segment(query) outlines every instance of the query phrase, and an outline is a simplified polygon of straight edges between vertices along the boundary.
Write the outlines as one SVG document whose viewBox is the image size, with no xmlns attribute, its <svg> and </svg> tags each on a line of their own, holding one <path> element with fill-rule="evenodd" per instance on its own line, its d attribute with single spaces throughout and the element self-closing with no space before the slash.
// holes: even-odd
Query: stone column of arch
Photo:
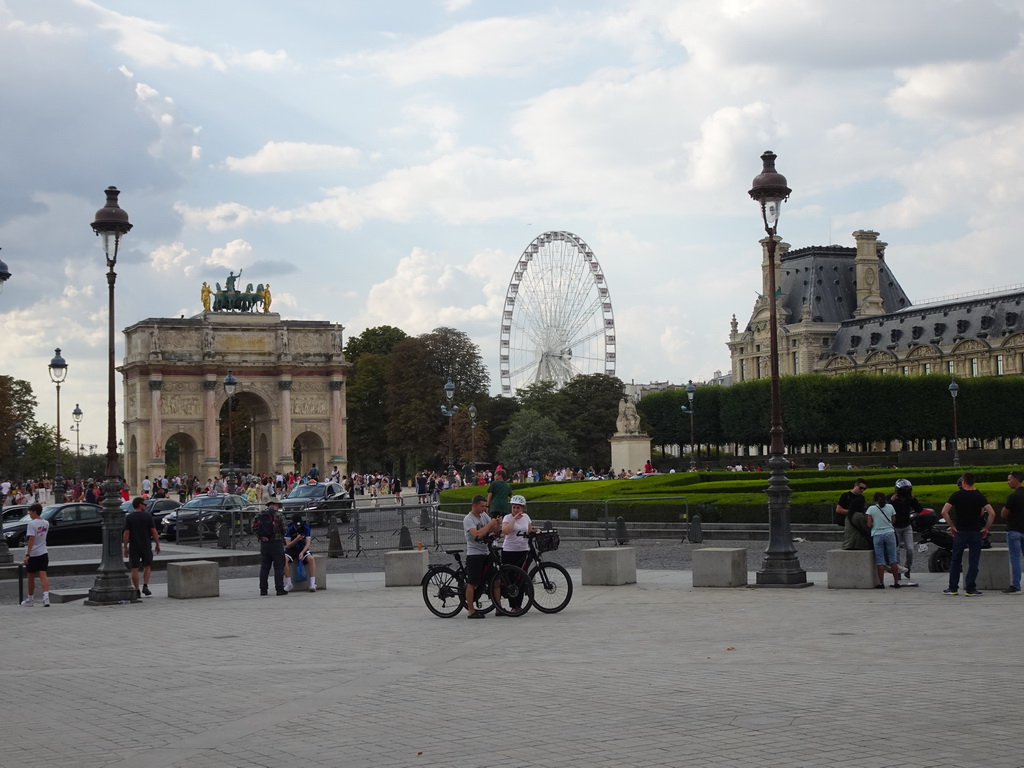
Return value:
<svg viewBox="0 0 1024 768">
<path fill-rule="evenodd" d="M 283 375 L 278 382 L 278 388 L 280 392 L 280 414 L 281 448 L 278 462 L 283 473 L 294 470 L 292 422 L 291 390 L 293 382 L 290 375 Z"/>
<path fill-rule="evenodd" d="M 338 466 L 342 474 L 347 474 L 344 440 L 344 423 L 346 418 L 345 399 L 341 396 L 344 385 L 344 380 L 331 380 L 329 384 L 330 396 L 330 464 Z"/>
<path fill-rule="evenodd" d="M 151 399 L 150 408 L 150 435 L 149 446 L 147 450 L 147 471 L 151 479 L 164 475 L 165 461 L 163 456 L 161 407 L 162 403 L 162 377 L 155 376 L 149 380 L 149 387 Z"/>
<path fill-rule="evenodd" d="M 211 477 L 219 471 L 220 464 L 216 401 L 217 380 L 215 375 L 208 375 L 203 382 L 204 400 L 203 413 L 204 417 L 203 434 L 203 445 L 201 449 L 201 455 L 203 455 L 202 468 L 207 477 Z M 199 478 L 203 480 L 208 478 Z"/>
</svg>

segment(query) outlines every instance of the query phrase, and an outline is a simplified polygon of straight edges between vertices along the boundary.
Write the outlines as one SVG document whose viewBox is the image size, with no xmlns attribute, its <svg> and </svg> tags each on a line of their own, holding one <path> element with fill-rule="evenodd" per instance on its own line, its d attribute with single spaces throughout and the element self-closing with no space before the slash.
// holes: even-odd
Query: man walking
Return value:
<svg viewBox="0 0 1024 768">
<path fill-rule="evenodd" d="M 1002 593 L 1021 595 L 1021 575 L 1022 543 L 1024 543 L 1024 471 L 1012 471 L 1007 478 L 1007 483 L 1012 490 L 1001 511 L 1001 518 L 1005 520 L 1007 528 L 1006 538 L 1008 547 L 1011 572 L 1011 585 Z"/>
<path fill-rule="evenodd" d="M 27 591 L 29 596 L 20 604 L 26 607 L 32 607 L 34 603 L 35 578 L 38 573 L 43 593 L 42 607 L 49 607 L 49 585 L 47 573 L 48 561 L 48 552 L 46 541 L 49 523 L 41 518 L 42 506 L 38 503 L 32 503 L 28 509 L 30 520 L 27 525 L 26 552 L 25 556 L 26 570 L 28 577 Z"/>
<path fill-rule="evenodd" d="M 987 537 L 995 516 L 994 510 L 983 494 L 974 487 L 975 475 L 967 471 L 961 477 L 961 489 L 953 493 L 943 507 L 941 514 L 954 537 L 953 542 L 949 576 L 949 585 L 943 594 L 956 596 L 958 592 L 964 548 L 969 550 L 968 568 L 965 577 L 965 595 L 970 596 L 981 596 L 976 584 L 983 538 Z"/>
<path fill-rule="evenodd" d="M 151 514 L 145 511 L 145 500 L 137 496 L 132 502 L 133 511 L 126 516 L 123 531 L 123 543 L 124 555 L 129 561 L 136 599 L 140 599 L 143 594 L 148 596 L 152 594 L 148 586 L 153 559 L 153 551 L 151 547 L 151 541 L 156 543 L 156 554 L 160 553 L 159 537 Z M 143 567 L 143 584 L 140 593 L 139 582 L 139 567 Z"/>
<path fill-rule="evenodd" d="M 273 499 L 268 502 L 268 509 L 259 513 L 253 521 L 253 530 L 260 542 L 261 564 L 259 579 L 260 596 L 268 595 L 269 586 L 268 579 L 271 567 L 273 565 L 276 594 L 280 597 L 288 594 L 284 586 L 284 565 L 285 559 L 283 538 L 285 531 L 285 521 L 281 511 L 281 505 L 278 500 Z"/>
</svg>

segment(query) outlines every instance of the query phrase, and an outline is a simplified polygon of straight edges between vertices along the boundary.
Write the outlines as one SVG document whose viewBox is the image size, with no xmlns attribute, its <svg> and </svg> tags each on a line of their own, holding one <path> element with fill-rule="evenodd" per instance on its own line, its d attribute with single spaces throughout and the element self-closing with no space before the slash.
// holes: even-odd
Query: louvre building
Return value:
<svg viewBox="0 0 1024 768">
<path fill-rule="evenodd" d="M 776 277 L 779 324 L 780 374 L 863 372 L 910 375 L 945 372 L 960 378 L 993 375 L 1019 375 L 1024 373 L 1024 286 L 972 294 L 913 306 L 885 261 L 885 243 L 879 241 L 877 232 L 860 230 L 853 233 L 857 247 L 814 246 L 791 250 L 786 242 L 777 243 Z M 729 337 L 733 382 L 770 377 L 767 239 L 763 241 L 762 290 L 742 331 L 734 314 Z"/>
</svg>

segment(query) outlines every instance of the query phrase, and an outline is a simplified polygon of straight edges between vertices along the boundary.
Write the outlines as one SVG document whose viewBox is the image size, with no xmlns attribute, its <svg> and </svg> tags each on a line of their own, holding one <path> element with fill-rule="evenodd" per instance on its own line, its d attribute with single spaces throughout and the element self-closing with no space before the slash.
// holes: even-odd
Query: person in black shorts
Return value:
<svg viewBox="0 0 1024 768">
<path fill-rule="evenodd" d="M 500 519 L 491 520 L 486 511 L 487 501 L 485 497 L 479 494 L 473 497 L 470 513 L 464 518 L 464 530 L 467 547 L 466 567 L 467 573 L 466 600 L 469 619 L 482 619 L 486 615 L 476 610 L 476 595 L 483 586 L 490 557 L 488 550 L 487 536 L 496 535 L 500 527 Z"/>
<path fill-rule="evenodd" d="M 144 510 L 145 500 L 141 497 L 136 497 L 132 502 L 133 511 L 126 515 L 123 531 L 123 541 L 124 555 L 129 561 L 132 582 L 135 588 L 135 596 L 138 600 L 143 594 L 148 596 L 152 594 L 148 586 L 153 558 L 153 551 L 151 547 L 151 540 L 156 546 L 156 553 L 160 554 L 160 545 L 158 533 L 151 515 Z M 139 567 L 143 568 L 143 583 L 140 593 L 139 580 Z"/>
<path fill-rule="evenodd" d="M 316 592 L 316 580 L 315 559 L 309 550 L 311 542 L 311 527 L 304 522 L 300 513 L 295 513 L 292 518 L 292 522 L 288 525 L 285 540 L 284 589 L 289 592 L 293 589 L 291 574 L 291 563 L 303 562 L 308 574 L 309 592 Z"/>
<path fill-rule="evenodd" d="M 47 573 L 48 561 L 48 552 L 46 541 L 49 524 L 47 520 L 41 518 L 42 506 L 38 503 L 33 503 L 28 509 L 30 520 L 27 526 L 26 551 L 25 558 L 28 596 L 20 605 L 31 608 L 34 604 L 35 577 L 38 573 L 43 593 L 43 607 L 49 607 L 49 585 Z"/>
</svg>

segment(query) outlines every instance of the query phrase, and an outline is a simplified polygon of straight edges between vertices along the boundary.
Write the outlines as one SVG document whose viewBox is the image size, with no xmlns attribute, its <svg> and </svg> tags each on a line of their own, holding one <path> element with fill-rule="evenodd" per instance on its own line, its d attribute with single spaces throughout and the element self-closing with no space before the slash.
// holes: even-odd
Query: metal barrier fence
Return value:
<svg viewBox="0 0 1024 768">
<path fill-rule="evenodd" d="M 369 506 L 332 512 L 324 525 L 311 525 L 313 555 L 358 556 L 364 552 L 395 550 L 402 546 L 439 548 L 461 546 L 465 543 L 463 521 L 472 506 L 468 503 L 421 504 Z M 617 527 L 617 517 L 624 517 L 626 538 L 685 538 L 690 507 L 685 496 L 634 499 L 531 501 L 528 508 L 535 527 L 555 526 L 563 540 L 608 541 L 622 538 Z M 259 550 L 259 543 L 252 530 L 253 512 L 230 511 L 210 520 L 176 527 L 176 543 L 213 544 L 221 548 Z M 403 527 L 409 530 L 409 540 L 401 541 Z"/>
</svg>

